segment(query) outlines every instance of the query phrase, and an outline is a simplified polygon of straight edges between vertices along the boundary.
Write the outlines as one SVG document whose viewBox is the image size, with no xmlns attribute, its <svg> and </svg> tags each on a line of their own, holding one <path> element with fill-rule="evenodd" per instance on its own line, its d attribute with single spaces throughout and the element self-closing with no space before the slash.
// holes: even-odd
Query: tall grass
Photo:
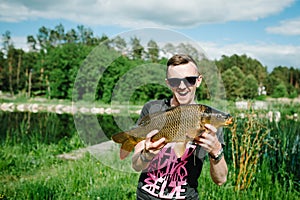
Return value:
<svg viewBox="0 0 300 200">
<path fill-rule="evenodd" d="M 265 144 L 266 142 L 266 136 L 268 135 L 269 131 L 265 125 L 259 120 L 254 118 L 254 113 L 249 111 L 245 119 L 239 119 L 243 122 L 236 122 L 231 129 L 232 137 L 232 155 L 234 175 L 235 185 L 235 190 L 240 190 L 247 189 L 250 185 L 253 178 L 257 170 L 258 162 Z"/>
</svg>

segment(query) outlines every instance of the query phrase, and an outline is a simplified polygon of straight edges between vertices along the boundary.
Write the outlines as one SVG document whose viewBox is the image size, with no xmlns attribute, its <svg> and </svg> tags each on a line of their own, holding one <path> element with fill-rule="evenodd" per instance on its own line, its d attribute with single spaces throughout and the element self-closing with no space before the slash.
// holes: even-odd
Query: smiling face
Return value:
<svg viewBox="0 0 300 200">
<path fill-rule="evenodd" d="M 172 106 L 182 105 L 187 104 L 191 104 L 195 103 L 195 96 L 196 88 L 200 86 L 202 78 L 197 69 L 196 65 L 191 62 L 189 62 L 185 64 L 175 65 L 176 66 L 170 65 L 168 68 L 168 70 L 166 82 L 167 84 L 171 89 L 173 93 L 173 97 L 171 101 Z M 187 79 L 183 80 L 181 80 L 178 86 L 174 86 L 171 82 L 172 79 L 176 78 L 183 79 L 187 77 L 197 77 L 195 83 L 196 84 L 190 84 L 188 80 Z"/>
</svg>

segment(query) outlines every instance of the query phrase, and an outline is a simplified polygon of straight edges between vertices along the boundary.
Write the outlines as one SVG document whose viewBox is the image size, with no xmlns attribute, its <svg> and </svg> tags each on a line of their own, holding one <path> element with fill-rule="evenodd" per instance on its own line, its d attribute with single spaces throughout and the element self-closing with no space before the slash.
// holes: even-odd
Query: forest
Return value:
<svg viewBox="0 0 300 200">
<path fill-rule="evenodd" d="M 14 43 L 9 30 L 2 34 L 2 48 L 0 52 L 0 91 L 11 96 L 20 96 L 28 98 L 39 97 L 44 97 L 50 99 L 72 99 L 75 78 L 80 67 L 89 54 L 101 43 L 105 42 L 107 50 L 102 52 L 102 54 L 120 53 L 121 56 L 116 59 L 103 73 L 102 77 L 98 83 L 95 99 L 103 103 L 109 103 L 111 100 L 112 90 L 119 78 L 135 66 L 143 64 L 157 63 L 162 65 L 166 65 L 167 59 L 166 55 L 178 52 L 186 52 L 197 58 L 201 55 L 192 45 L 181 43 L 177 45 L 168 43 L 161 47 L 154 40 L 150 40 L 147 44 L 143 46 L 139 38 L 134 37 L 127 41 L 119 36 L 111 39 L 104 34 L 101 36 L 95 36 L 94 31 L 81 25 L 67 31 L 61 23 L 53 29 L 42 26 L 38 31 L 36 35 L 28 35 L 27 40 L 28 50 L 19 49 L 14 47 Z M 226 93 L 226 98 L 230 100 L 245 99 L 263 99 L 267 96 L 276 98 L 281 97 L 296 98 L 300 93 L 299 83 L 300 79 L 300 69 L 297 69 L 298 66 L 277 66 L 270 72 L 257 60 L 245 55 L 224 55 L 218 60 L 209 60 L 203 59 L 198 62 L 211 63 L 217 66 L 218 74 L 222 79 Z M 166 97 L 170 94 L 168 88 L 158 84 L 148 84 L 136 89 L 132 97 L 132 104 L 140 104 L 150 99 Z M 198 97 L 202 99 L 210 99 L 210 94 L 206 83 L 199 90 Z M 85 97 L 79 94 L 76 97 L 84 99 Z M 131 52 L 130 55 L 123 52 Z"/>
</svg>

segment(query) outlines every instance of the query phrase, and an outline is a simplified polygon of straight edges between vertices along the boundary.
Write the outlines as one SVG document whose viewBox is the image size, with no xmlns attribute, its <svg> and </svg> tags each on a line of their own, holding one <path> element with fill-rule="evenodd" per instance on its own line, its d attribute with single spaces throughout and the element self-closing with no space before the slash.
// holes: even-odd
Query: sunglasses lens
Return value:
<svg viewBox="0 0 300 200">
<path fill-rule="evenodd" d="M 197 77 L 186 77 L 186 79 L 190 86 L 195 85 Z"/>
<path fill-rule="evenodd" d="M 178 87 L 180 84 L 182 79 L 176 78 L 172 78 L 168 79 L 168 81 L 171 87 Z"/>
<path fill-rule="evenodd" d="M 178 86 L 182 83 L 180 82 L 183 81 L 185 85 L 189 87 L 195 85 L 196 81 L 198 77 L 194 77 L 195 76 L 191 77 L 186 77 L 182 79 L 180 78 L 169 78 L 168 81 L 171 87 L 180 87 Z"/>
</svg>

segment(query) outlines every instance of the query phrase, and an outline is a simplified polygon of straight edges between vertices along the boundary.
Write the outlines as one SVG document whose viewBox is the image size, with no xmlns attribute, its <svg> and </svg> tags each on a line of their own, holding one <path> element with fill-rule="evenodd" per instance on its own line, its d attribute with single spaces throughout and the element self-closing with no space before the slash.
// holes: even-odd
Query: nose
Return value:
<svg viewBox="0 0 300 200">
<path fill-rule="evenodd" d="M 183 80 L 180 82 L 180 86 L 179 84 L 178 88 L 183 89 L 185 89 L 187 87 L 184 81 Z"/>
</svg>

